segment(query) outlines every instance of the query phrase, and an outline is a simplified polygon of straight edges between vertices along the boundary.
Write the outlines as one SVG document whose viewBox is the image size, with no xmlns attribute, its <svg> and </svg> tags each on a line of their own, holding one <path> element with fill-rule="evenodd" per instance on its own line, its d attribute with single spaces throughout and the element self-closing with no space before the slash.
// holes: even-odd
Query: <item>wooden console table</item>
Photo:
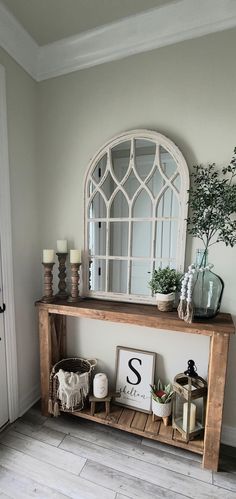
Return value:
<svg viewBox="0 0 236 499">
<path fill-rule="evenodd" d="M 116 406 L 112 407 L 109 415 L 102 413 L 91 415 L 89 409 L 74 413 L 75 415 L 156 440 L 187 449 L 203 455 L 202 467 L 217 471 L 218 467 L 223 407 L 229 341 L 230 335 L 236 331 L 230 314 L 219 314 L 209 322 L 188 324 L 178 319 L 176 311 L 166 313 L 158 312 L 156 306 L 148 305 L 132 304 L 90 299 L 85 299 L 75 304 L 69 304 L 65 302 L 47 304 L 40 302 L 36 302 L 39 314 L 40 353 L 42 415 L 48 415 L 49 377 L 52 365 L 60 359 L 66 356 L 66 316 L 82 317 L 155 328 L 160 330 L 173 331 L 210 336 L 210 344 L 208 374 L 208 397 L 204 440 L 195 439 L 186 444 L 181 438 L 181 434 L 178 439 L 173 433 L 172 427 L 166 427 L 158 421 L 153 423 L 151 415 Z"/>
</svg>

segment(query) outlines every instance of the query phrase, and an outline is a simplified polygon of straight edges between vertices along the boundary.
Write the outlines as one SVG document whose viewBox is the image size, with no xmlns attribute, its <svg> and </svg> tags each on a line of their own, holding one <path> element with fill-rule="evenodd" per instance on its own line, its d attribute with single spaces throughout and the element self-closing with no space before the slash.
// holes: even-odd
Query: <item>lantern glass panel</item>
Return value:
<svg viewBox="0 0 236 499">
<path fill-rule="evenodd" d="M 184 398 L 183 398 L 177 394 L 175 396 L 174 412 L 173 415 L 174 416 L 175 424 L 181 429 L 183 429 L 183 406 L 185 402 L 186 402 Z"/>
</svg>

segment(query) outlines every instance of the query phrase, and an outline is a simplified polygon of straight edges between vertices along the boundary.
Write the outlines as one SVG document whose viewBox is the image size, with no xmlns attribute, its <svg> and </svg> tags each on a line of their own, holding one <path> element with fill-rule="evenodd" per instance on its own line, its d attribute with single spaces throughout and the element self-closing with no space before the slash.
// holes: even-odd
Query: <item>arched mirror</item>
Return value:
<svg viewBox="0 0 236 499">
<path fill-rule="evenodd" d="M 155 268 L 169 266 L 183 271 L 185 251 L 187 206 L 189 182 L 189 175 L 186 162 L 182 154 L 172 141 L 158 133 L 146 130 L 137 130 L 120 135 L 105 145 L 92 160 L 89 166 L 85 182 L 85 280 L 87 286 L 85 292 L 87 296 L 124 300 L 122 301 L 152 302 L 153 300 L 148 283 Z"/>
</svg>

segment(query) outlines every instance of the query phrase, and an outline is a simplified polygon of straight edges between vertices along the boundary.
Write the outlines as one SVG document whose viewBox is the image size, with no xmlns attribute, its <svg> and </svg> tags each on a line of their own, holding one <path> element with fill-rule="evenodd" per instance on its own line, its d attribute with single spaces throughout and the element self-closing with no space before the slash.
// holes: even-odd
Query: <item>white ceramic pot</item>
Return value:
<svg viewBox="0 0 236 499">
<path fill-rule="evenodd" d="M 168 294 L 156 293 L 156 298 L 158 309 L 161 311 L 171 311 L 173 308 L 175 297 L 175 293 L 173 292 Z"/>
<path fill-rule="evenodd" d="M 99 373 L 95 375 L 93 382 L 93 395 L 97 398 L 105 398 L 108 394 L 108 379 L 106 374 L 104 373 Z"/>
<path fill-rule="evenodd" d="M 172 401 L 168 402 L 167 404 L 163 404 L 158 402 L 152 398 L 152 410 L 155 415 L 159 417 L 166 417 L 170 416 L 172 408 Z"/>
</svg>

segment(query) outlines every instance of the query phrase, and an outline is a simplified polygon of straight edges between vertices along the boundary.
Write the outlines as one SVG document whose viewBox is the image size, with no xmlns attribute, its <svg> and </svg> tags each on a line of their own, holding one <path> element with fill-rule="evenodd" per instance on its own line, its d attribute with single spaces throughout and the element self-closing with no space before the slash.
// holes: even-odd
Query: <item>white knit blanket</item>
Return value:
<svg viewBox="0 0 236 499">
<path fill-rule="evenodd" d="M 58 377 L 59 382 L 59 386 L 58 390 L 57 395 L 61 402 L 63 409 L 68 409 L 73 411 L 76 407 L 81 405 L 83 408 L 83 404 L 84 398 L 88 395 L 89 389 L 89 373 L 87 372 L 80 374 L 75 373 L 71 372 L 67 372 L 61 369 L 54 375 Z"/>
</svg>

